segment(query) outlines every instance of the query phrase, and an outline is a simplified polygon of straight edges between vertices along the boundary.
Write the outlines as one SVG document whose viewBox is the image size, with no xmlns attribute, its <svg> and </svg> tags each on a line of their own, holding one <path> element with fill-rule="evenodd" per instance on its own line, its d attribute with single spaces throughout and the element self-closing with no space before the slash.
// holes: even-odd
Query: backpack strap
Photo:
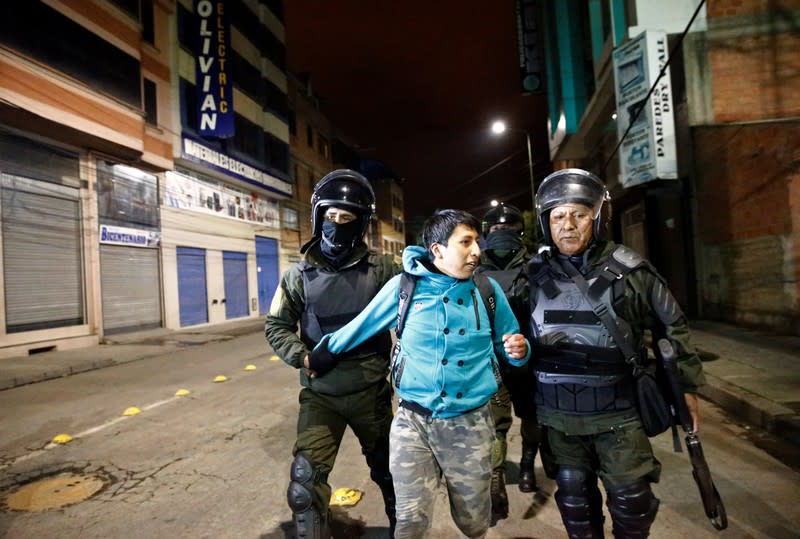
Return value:
<svg viewBox="0 0 800 539">
<path fill-rule="evenodd" d="M 407 314 L 411 299 L 413 295 L 416 284 L 417 277 L 403 270 L 400 277 L 397 319 L 395 330 L 395 334 L 398 339 L 401 337 L 404 327 Z"/>
<path fill-rule="evenodd" d="M 395 334 L 398 339 L 401 337 L 404 327 L 410 303 L 415 289 L 417 277 L 407 272 L 403 271 L 400 276 L 398 309 L 395 330 Z M 482 274 L 474 274 L 473 280 L 483 301 L 489 320 L 494 335 L 494 322 L 496 307 L 495 293 L 494 288 L 488 278 Z"/>
</svg>

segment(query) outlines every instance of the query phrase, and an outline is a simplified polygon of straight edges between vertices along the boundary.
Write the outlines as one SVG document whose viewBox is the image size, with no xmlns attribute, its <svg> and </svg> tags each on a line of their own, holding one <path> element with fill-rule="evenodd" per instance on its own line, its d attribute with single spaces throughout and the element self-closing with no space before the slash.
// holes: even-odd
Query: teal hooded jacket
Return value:
<svg viewBox="0 0 800 539">
<path fill-rule="evenodd" d="M 502 290 L 495 280 L 489 279 L 495 291 L 496 308 L 493 333 L 484 304 L 472 279 L 459 279 L 427 269 L 421 262 L 429 258 L 423 247 L 409 246 L 403 252 L 403 270 L 416 276 L 417 280 L 400 341 L 400 352 L 393 358 L 392 371 L 393 382 L 400 400 L 416 403 L 430 410 L 434 418 L 454 417 L 484 405 L 498 389 L 495 373 L 498 358 L 518 367 L 526 364 L 530 356 L 530 344 L 525 358 L 513 359 L 505 356 L 502 335 L 519 333 L 519 325 Z M 374 335 L 394 327 L 397 321 L 400 275 L 390 279 L 363 311 L 348 324 L 329 335 L 328 350 L 333 354 L 344 353 Z"/>
</svg>

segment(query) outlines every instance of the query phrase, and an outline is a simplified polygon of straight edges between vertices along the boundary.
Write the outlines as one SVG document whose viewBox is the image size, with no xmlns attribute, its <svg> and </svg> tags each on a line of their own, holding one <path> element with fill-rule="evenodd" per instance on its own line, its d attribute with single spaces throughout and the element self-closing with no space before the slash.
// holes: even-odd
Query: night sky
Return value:
<svg viewBox="0 0 800 539">
<path fill-rule="evenodd" d="M 532 208 L 525 135 L 517 130 L 498 137 L 488 130 L 493 119 L 502 118 L 511 126 L 529 131 L 532 139 L 535 177 L 538 181 L 549 172 L 546 135 L 546 101 L 544 95 L 524 96 L 521 91 L 514 5 L 513 0 L 289 0 L 285 2 L 286 43 L 289 69 L 296 73 L 309 73 L 314 91 L 322 100 L 324 111 L 334 124 L 364 149 L 362 157 L 385 161 L 405 182 L 405 219 L 428 215 L 437 208 L 458 207 L 482 216 L 492 199 L 514 203 L 524 210 Z"/>
</svg>

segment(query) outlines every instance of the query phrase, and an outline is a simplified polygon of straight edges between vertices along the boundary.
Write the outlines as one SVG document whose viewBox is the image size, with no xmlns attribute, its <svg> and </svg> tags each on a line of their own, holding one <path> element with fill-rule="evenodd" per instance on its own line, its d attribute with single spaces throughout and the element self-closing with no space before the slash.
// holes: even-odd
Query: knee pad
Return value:
<svg viewBox="0 0 800 539">
<path fill-rule="evenodd" d="M 570 537 L 582 537 L 587 538 L 602 537 L 602 530 L 604 519 L 602 512 L 601 495 L 597 485 L 597 475 L 586 469 L 561 466 L 558 471 L 556 478 L 558 488 L 555 497 L 564 524 Z"/>
<path fill-rule="evenodd" d="M 654 496 L 649 482 L 642 478 L 632 483 L 625 485 L 607 488 L 607 505 L 612 518 L 615 535 L 620 535 L 633 538 L 647 537 L 659 507 L 659 500 Z"/>
<path fill-rule="evenodd" d="M 311 506 L 313 502 L 313 491 L 315 479 L 318 474 L 307 454 L 303 452 L 298 452 L 292 464 L 290 474 L 291 480 L 287 492 L 287 498 L 288 504 L 294 512 L 302 512 L 308 510 Z"/>
</svg>

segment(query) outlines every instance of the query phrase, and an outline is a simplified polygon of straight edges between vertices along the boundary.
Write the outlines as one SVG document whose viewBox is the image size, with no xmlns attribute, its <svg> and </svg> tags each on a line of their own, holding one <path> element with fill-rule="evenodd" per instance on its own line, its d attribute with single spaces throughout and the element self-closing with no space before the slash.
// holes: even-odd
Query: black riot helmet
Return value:
<svg viewBox="0 0 800 539">
<path fill-rule="evenodd" d="M 583 169 L 567 168 L 555 172 L 546 177 L 540 184 L 536 194 L 536 208 L 537 216 L 546 244 L 553 245 L 553 240 L 550 232 L 549 217 L 550 211 L 555 207 L 566 204 L 582 204 L 592 209 L 593 214 L 593 239 L 598 240 L 600 232 L 601 212 L 604 201 L 610 201 L 610 196 L 603 182 L 595 175 Z"/>
<path fill-rule="evenodd" d="M 483 219 L 482 223 L 484 236 L 488 235 L 492 226 L 499 224 L 513 225 L 517 224 L 521 225 L 520 231 L 524 226 L 524 218 L 519 209 L 512 205 L 507 205 L 502 202 L 488 210 Z"/>
<path fill-rule="evenodd" d="M 361 227 L 358 239 L 362 238 L 367 229 L 370 220 L 375 211 L 375 196 L 372 186 L 362 174 L 350 169 L 339 169 L 326 174 L 315 186 L 311 198 L 311 213 L 312 239 L 301 248 L 301 252 L 305 252 L 312 242 L 321 238 L 325 211 L 330 207 L 336 207 L 350 211 L 357 215 L 361 223 Z"/>
</svg>

